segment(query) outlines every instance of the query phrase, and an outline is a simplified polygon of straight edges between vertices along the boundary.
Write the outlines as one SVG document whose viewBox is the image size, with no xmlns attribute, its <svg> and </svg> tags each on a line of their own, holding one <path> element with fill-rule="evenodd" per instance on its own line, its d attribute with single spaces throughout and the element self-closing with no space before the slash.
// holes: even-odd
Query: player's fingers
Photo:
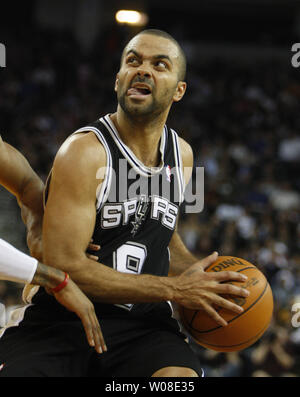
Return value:
<svg viewBox="0 0 300 397">
<path fill-rule="evenodd" d="M 95 256 L 96 255 L 86 254 L 87 257 L 92 260 L 97 261 L 98 261 L 99 257 Z"/>
<path fill-rule="evenodd" d="M 218 257 L 218 253 L 217 252 L 213 252 L 212 254 L 205 258 L 200 261 L 200 264 L 203 269 L 204 270 L 216 261 Z"/>
<path fill-rule="evenodd" d="M 208 304 L 209 303 L 204 302 L 202 305 L 203 308 L 212 319 L 216 321 L 216 323 L 224 327 L 228 325 L 228 324 L 217 312 L 213 307 Z"/>
<path fill-rule="evenodd" d="M 248 280 L 248 277 L 245 275 L 241 273 L 232 271 L 222 271 L 220 272 L 213 272 L 209 273 L 209 277 L 219 282 L 223 282 L 234 281 L 244 282 Z"/>
<path fill-rule="evenodd" d="M 90 249 L 88 250 L 96 251 L 100 250 L 101 246 L 99 245 L 90 243 L 88 247 Z"/>
<path fill-rule="evenodd" d="M 95 342 L 93 332 L 93 327 L 88 313 L 86 311 L 84 314 L 80 313 L 77 313 L 81 320 L 85 331 L 88 342 L 91 347 L 95 347 Z"/>
<path fill-rule="evenodd" d="M 245 310 L 240 306 L 222 297 L 219 296 L 218 295 L 214 301 L 214 304 L 218 305 L 218 306 L 226 309 L 235 313 L 240 314 Z"/>
<path fill-rule="evenodd" d="M 102 353 L 103 351 L 107 351 L 107 347 L 104 338 L 101 328 L 101 327 L 94 311 L 91 311 L 90 316 L 91 321 L 93 329 L 93 336 L 95 344 L 95 348 L 98 353 Z"/>
<path fill-rule="evenodd" d="M 214 289 L 214 292 L 221 294 L 231 295 L 240 296 L 245 298 L 249 296 L 250 294 L 250 292 L 245 288 L 240 287 L 229 283 L 222 284 L 218 283 Z"/>
</svg>

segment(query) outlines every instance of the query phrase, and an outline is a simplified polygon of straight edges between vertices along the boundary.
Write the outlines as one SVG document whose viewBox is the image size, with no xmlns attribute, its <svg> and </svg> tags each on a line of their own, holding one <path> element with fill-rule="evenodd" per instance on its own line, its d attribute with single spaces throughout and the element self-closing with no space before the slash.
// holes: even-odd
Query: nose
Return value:
<svg viewBox="0 0 300 397">
<path fill-rule="evenodd" d="M 149 78 L 151 77 L 151 73 L 147 67 L 147 66 L 143 64 L 143 65 L 140 66 L 137 71 L 137 75 L 142 78 Z"/>
</svg>

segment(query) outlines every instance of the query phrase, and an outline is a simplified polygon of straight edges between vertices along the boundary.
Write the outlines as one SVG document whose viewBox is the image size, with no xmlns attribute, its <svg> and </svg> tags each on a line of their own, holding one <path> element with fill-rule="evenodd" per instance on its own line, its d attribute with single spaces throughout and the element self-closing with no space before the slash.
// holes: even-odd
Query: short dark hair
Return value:
<svg viewBox="0 0 300 397">
<path fill-rule="evenodd" d="M 168 33 L 164 31 L 156 29 L 147 29 L 138 33 L 135 37 L 144 34 L 152 35 L 161 37 L 165 38 L 169 40 L 175 44 L 179 51 L 180 60 L 179 61 L 180 65 L 179 66 L 179 72 L 178 77 L 179 81 L 184 81 L 186 77 L 187 63 L 186 57 L 184 52 L 181 46 L 176 39 Z M 123 61 L 125 50 L 128 44 L 127 44 L 123 52 L 121 60 L 122 59 Z"/>
</svg>

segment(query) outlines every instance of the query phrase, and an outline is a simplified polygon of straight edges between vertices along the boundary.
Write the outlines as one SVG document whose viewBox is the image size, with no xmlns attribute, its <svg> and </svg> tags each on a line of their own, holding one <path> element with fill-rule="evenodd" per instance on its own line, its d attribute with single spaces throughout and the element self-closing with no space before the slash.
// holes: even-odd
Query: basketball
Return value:
<svg viewBox="0 0 300 397">
<path fill-rule="evenodd" d="M 230 271 L 241 272 L 249 278 L 244 282 L 230 282 L 234 285 L 238 285 L 248 290 L 251 294 L 246 298 L 224 295 L 222 296 L 243 307 L 244 312 L 239 315 L 224 308 L 216 308 L 221 317 L 227 321 L 228 325 L 224 328 L 218 324 L 203 310 L 194 310 L 179 306 L 178 308 L 182 324 L 194 340 L 203 347 L 222 352 L 230 352 L 242 350 L 252 345 L 262 336 L 269 326 L 272 318 L 273 310 L 273 298 L 272 291 L 268 282 L 263 273 L 254 265 L 244 259 L 228 256 L 220 256 L 217 261 L 209 266 L 206 271 L 211 272 Z"/>
</svg>

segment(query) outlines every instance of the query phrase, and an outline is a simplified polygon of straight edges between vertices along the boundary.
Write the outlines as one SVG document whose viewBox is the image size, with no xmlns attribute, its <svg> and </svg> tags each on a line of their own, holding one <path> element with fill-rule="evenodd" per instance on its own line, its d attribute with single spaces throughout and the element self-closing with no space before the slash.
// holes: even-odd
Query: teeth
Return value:
<svg viewBox="0 0 300 397">
<path fill-rule="evenodd" d="M 147 86 L 139 85 L 141 86 L 137 85 L 135 85 L 131 87 L 139 90 L 145 90 L 149 92 L 150 90 Z"/>
</svg>

